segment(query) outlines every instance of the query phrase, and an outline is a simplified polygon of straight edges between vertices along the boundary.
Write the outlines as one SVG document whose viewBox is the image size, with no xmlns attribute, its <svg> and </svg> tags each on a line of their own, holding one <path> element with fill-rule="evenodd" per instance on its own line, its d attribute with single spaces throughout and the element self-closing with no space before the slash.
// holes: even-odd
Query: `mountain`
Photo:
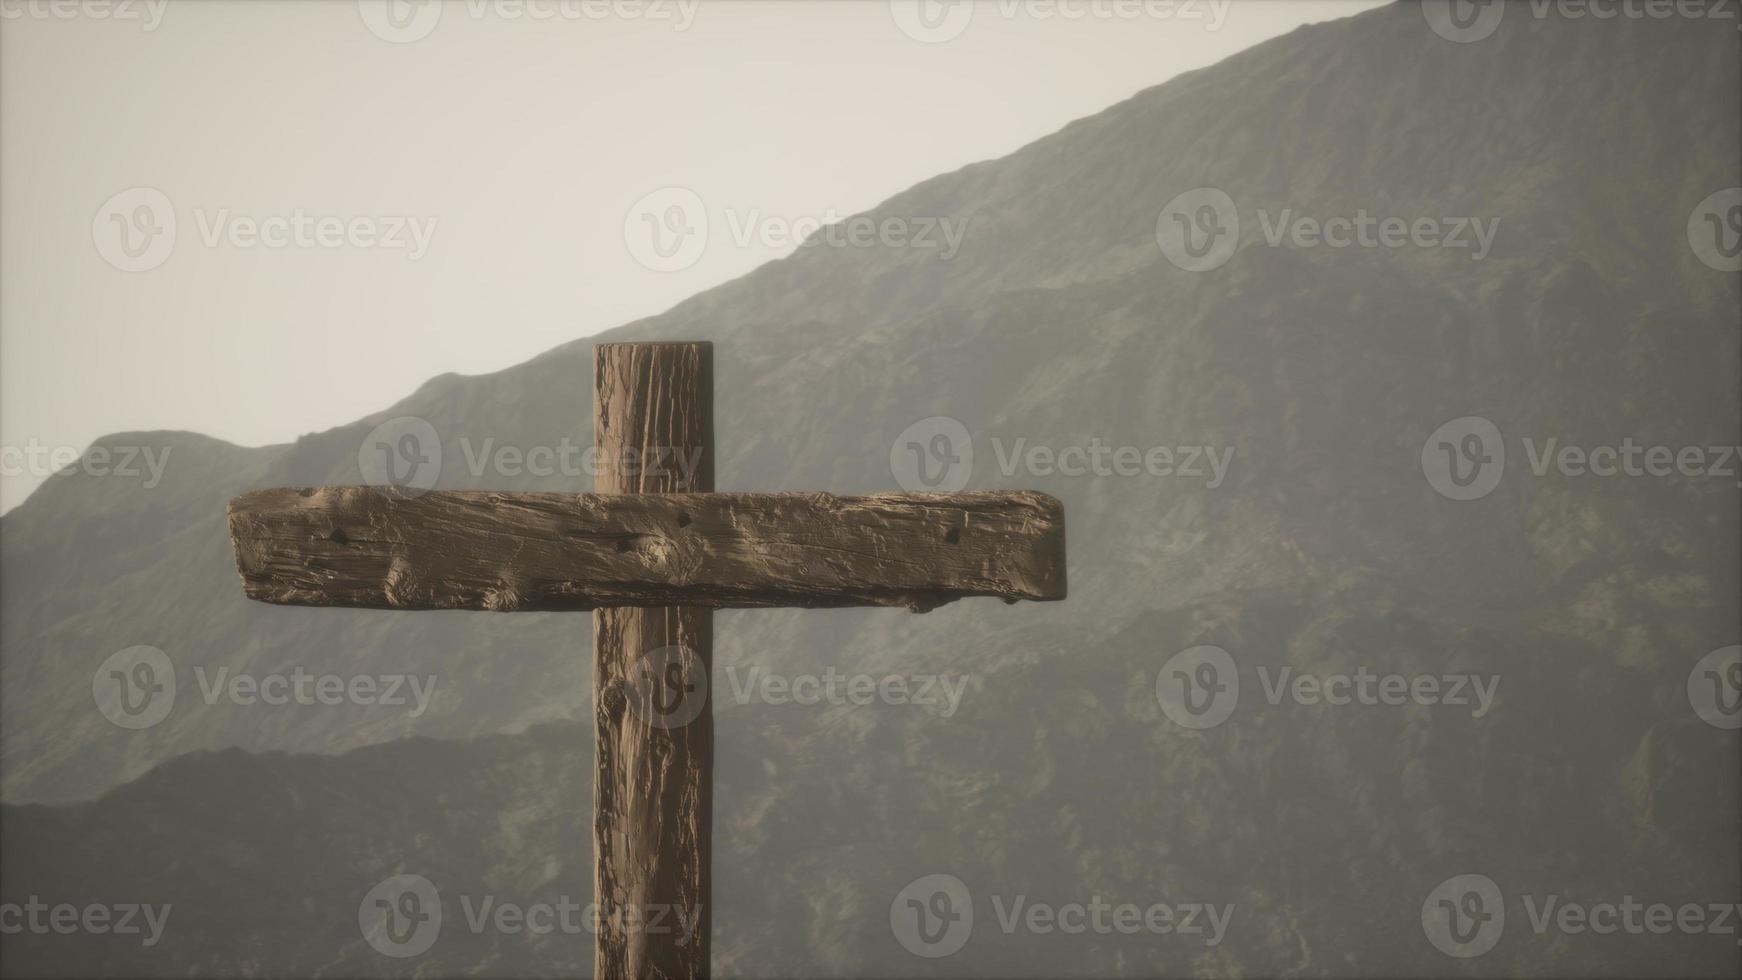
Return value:
<svg viewBox="0 0 1742 980">
<path fill-rule="evenodd" d="M 1736 902 L 1742 745 L 1689 706 L 1703 657 L 1741 641 L 1738 482 L 1734 475 L 1598 476 L 1590 468 L 1606 446 L 1701 450 L 1742 444 L 1742 287 L 1689 246 L 1703 201 L 1742 182 L 1742 52 L 1733 23 L 1678 18 L 1585 19 L 1511 6 L 1493 37 L 1467 44 L 1440 37 L 1413 2 L 1297 31 L 1143 93 L 1005 157 L 934 178 L 881 204 L 871 218 L 966 222 L 960 250 L 817 245 L 598 340 L 708 339 L 716 342 L 718 485 L 731 489 L 890 490 L 892 445 L 917 420 L 948 415 L 972 433 L 971 488 L 1027 487 L 1059 496 L 1068 510 L 1071 599 L 1047 605 L 956 604 L 919 617 L 883 610 L 733 612 L 716 616 L 718 742 L 716 967 L 745 975 L 1531 975 L 1704 976 L 1736 971 L 1734 937 L 1534 931 L 1539 902 Z M 415 415 L 440 434 L 443 488 L 582 490 L 587 479 L 469 467 L 477 453 L 590 442 L 590 338 L 491 376 L 440 376 L 377 415 L 282 446 L 247 451 L 181 432 L 106 438 L 171 452 L 161 483 L 59 476 L 0 521 L 0 767 L 8 902 L 17 894 L 174 894 L 190 928 L 148 955 L 122 944 L 60 971 L 52 936 L 7 949 L 20 972 L 544 975 L 585 970 L 585 945 L 464 936 L 417 959 L 389 960 L 358 944 L 356 902 L 383 875 L 413 871 L 457 888 L 539 896 L 585 888 L 587 768 L 588 626 L 582 617 L 282 609 L 243 602 L 221 519 L 226 498 L 253 487 L 361 482 L 357 451 L 380 422 Z M 1233 903 L 1227 940 L 1003 930 L 998 913 L 1018 894 L 1032 902 Z M 770 672 L 967 677 L 959 708 L 739 703 L 727 695 L 753 666 Z M 210 688 L 232 675 L 433 676 L 428 706 L 243 704 Z M 955 873 L 975 892 L 973 939 L 952 958 L 918 959 L 891 938 L 890 903 L 909 880 Z M 1442 880 L 1485 873 L 1507 896 L 1504 938 L 1480 958 L 1448 959 L 1424 935 L 1423 904 Z M 162 649 L 176 672 L 174 708 L 146 729 L 111 724 L 91 695 L 111 654 L 139 644 Z M 1493 684 L 1491 703 L 1328 704 L 1290 694 L 1290 675 L 1472 678 Z M 1203 644 L 1225 648 L 1239 667 L 1238 706 L 1221 725 L 1185 728 L 1160 703 L 1177 654 Z M 1224 475 L 1061 475 L 1026 453 L 1095 446 L 1233 451 Z M 1203 187 L 1225 192 L 1239 218 L 1238 245 L 1218 267 L 1190 272 L 1164 255 L 1174 201 Z M 1491 422 L 1507 455 L 1492 492 L 1467 501 L 1423 470 L 1445 441 L 1459 467 L 1477 458 L 1441 425 L 1474 415 Z M 1297 219 L 1421 220 L 1471 247 L 1313 247 Z"/>
</svg>

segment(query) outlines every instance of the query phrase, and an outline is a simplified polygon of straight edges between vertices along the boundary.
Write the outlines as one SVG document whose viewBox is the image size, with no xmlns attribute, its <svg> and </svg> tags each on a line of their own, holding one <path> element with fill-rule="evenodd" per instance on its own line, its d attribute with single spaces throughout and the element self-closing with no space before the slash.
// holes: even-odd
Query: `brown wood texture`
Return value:
<svg viewBox="0 0 1742 980">
<path fill-rule="evenodd" d="M 694 606 L 599 608 L 594 614 L 594 702 L 596 725 L 594 812 L 595 900 L 604 914 L 595 937 L 595 978 L 693 978 L 710 976 L 712 783 L 714 744 L 712 701 L 707 690 L 712 661 L 710 609 Z M 689 344 L 601 344 L 595 348 L 594 433 L 604 466 L 594 482 L 599 494 L 653 494 L 714 490 L 712 344 Z M 670 570 L 667 546 L 695 525 L 680 509 L 667 511 L 666 536 L 611 539 L 611 554 L 647 554 L 650 562 Z M 688 486 L 679 486 L 676 470 L 617 466 L 616 460 L 641 458 L 623 451 L 676 449 L 699 461 Z M 679 711 L 668 716 L 663 709 L 675 701 Z M 654 932 L 656 915 L 666 932 Z M 689 921 L 687 933 L 675 924 Z"/>
<path fill-rule="evenodd" d="M 902 605 L 921 612 L 966 596 L 1057 601 L 1066 597 L 1063 505 L 1045 494 L 1018 491 L 837 497 L 823 493 L 719 494 L 714 489 L 712 347 L 705 343 L 600 344 L 595 348 L 594 429 L 600 467 L 593 493 L 428 492 L 366 486 L 252 491 L 230 501 L 228 525 L 247 596 L 273 603 L 398 609 L 593 610 L 595 741 L 594 834 L 597 925 L 594 975 L 601 978 L 697 978 L 709 974 L 713 731 L 710 685 L 713 607 Z"/>
<path fill-rule="evenodd" d="M 923 611 L 968 595 L 1051 601 L 1065 596 L 1063 507 L 1050 496 L 1027 492 L 885 494 L 853 498 L 809 493 L 634 495 L 436 491 L 415 496 L 390 488 L 264 489 L 238 497 L 231 504 L 229 524 L 248 596 L 276 603 L 406 609 L 571 610 L 631 606 L 767 607 L 904 606 Z"/>
</svg>

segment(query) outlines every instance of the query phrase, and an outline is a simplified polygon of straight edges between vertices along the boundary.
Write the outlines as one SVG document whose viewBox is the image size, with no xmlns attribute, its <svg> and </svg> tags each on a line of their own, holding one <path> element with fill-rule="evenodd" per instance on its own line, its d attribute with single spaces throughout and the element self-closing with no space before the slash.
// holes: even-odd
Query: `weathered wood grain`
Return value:
<svg viewBox="0 0 1742 980">
<path fill-rule="evenodd" d="M 286 488 L 247 493 L 230 501 L 228 525 L 247 596 L 273 603 L 396 609 L 593 610 L 595 741 L 594 804 L 595 893 L 599 908 L 594 975 L 603 978 L 705 978 L 710 970 L 713 719 L 710 689 L 712 607 L 903 605 L 921 612 L 966 596 L 1058 601 L 1066 596 L 1064 517 L 1058 500 L 1033 492 L 902 494 L 841 497 L 818 493 L 714 494 L 712 347 L 707 343 L 598 345 L 595 349 L 594 424 L 601 469 L 593 493 L 416 492 L 370 487 Z"/>
<path fill-rule="evenodd" d="M 595 896 L 604 914 L 595 936 L 595 978 L 702 978 L 710 975 L 712 901 L 711 852 L 714 728 L 708 685 L 712 666 L 712 610 L 687 604 L 654 608 L 600 608 L 593 614 L 595 745 L 594 816 Z M 689 344 L 611 344 L 595 346 L 594 433 L 604 465 L 594 483 L 598 493 L 651 495 L 714 489 L 712 344 Z M 634 496 L 662 515 L 658 537 L 650 524 L 591 525 L 593 549 L 668 571 L 688 567 L 672 560 L 685 533 L 696 526 L 692 511 L 656 496 Z M 699 463 L 685 486 L 675 469 L 618 466 L 661 449 L 676 449 Z"/>
<path fill-rule="evenodd" d="M 390 487 L 257 490 L 231 501 L 229 526 L 248 596 L 274 603 L 404 609 L 571 610 L 631 606 L 771 607 L 904 606 L 923 611 L 966 596 L 992 596 L 1012 600 L 1062 600 L 1066 591 L 1062 505 L 1049 496 L 1030 492 L 975 492 L 838 497 L 817 493 L 624 495 L 439 491 L 412 497 Z"/>
</svg>

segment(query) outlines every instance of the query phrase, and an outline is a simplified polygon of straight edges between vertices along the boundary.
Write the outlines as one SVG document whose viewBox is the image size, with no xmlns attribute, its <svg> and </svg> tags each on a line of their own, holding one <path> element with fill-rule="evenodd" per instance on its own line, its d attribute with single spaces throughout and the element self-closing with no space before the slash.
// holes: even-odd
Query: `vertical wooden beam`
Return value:
<svg viewBox="0 0 1742 980">
<path fill-rule="evenodd" d="M 597 741 L 594 802 L 595 896 L 601 919 L 596 936 L 595 975 L 599 979 L 708 977 L 710 944 L 713 721 L 708 685 L 711 666 L 711 610 L 694 607 L 597 609 L 594 613 L 594 703 Z M 594 490 L 599 493 L 663 493 L 714 490 L 712 345 L 708 343 L 599 344 L 595 349 L 594 428 L 600 464 Z"/>
</svg>

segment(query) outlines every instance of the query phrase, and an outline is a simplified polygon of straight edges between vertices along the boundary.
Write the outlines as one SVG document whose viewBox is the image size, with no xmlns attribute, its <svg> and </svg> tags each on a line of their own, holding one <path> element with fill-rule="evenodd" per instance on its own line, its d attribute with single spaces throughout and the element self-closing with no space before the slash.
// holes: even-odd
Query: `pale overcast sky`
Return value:
<svg viewBox="0 0 1742 980">
<path fill-rule="evenodd" d="M 0 443 L 6 449 L 0 510 L 17 505 L 44 477 L 24 450 L 83 446 L 106 432 L 186 428 L 250 446 L 281 442 L 383 409 L 435 374 L 497 371 L 559 344 L 653 313 L 791 251 L 781 223 L 847 217 L 933 175 L 1003 154 L 1150 86 L 1307 23 L 1346 16 L 1379 4 L 1365 0 L 1150 3 L 1145 0 L 995 0 L 977 5 L 872 1 L 456 0 L 443 6 L 398 0 L 0 0 Z M 714 227 L 700 256 L 637 253 L 624 226 L 648 193 L 681 186 L 703 201 Z"/>
</svg>

